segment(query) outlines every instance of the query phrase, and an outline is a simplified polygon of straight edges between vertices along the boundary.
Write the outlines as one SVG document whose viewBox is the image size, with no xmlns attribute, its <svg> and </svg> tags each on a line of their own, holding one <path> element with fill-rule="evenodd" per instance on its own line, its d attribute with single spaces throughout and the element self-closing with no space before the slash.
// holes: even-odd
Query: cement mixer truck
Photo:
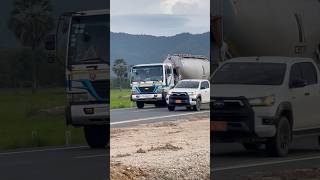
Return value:
<svg viewBox="0 0 320 180">
<path fill-rule="evenodd" d="M 157 107 L 166 104 L 166 97 L 168 93 L 180 80 L 187 79 L 208 79 L 210 75 L 210 63 L 207 57 L 203 56 L 194 55 L 186 54 L 177 54 L 173 55 L 168 55 L 163 63 L 147 64 L 142 64 L 136 65 L 131 68 L 131 87 L 132 89 L 131 100 L 135 102 L 138 108 L 144 108 L 144 104 L 153 104 Z"/>
</svg>

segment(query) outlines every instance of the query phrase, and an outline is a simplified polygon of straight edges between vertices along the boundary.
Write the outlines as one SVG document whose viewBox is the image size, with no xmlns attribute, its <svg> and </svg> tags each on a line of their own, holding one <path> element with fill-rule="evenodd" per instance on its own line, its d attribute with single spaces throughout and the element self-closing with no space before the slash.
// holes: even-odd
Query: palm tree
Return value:
<svg viewBox="0 0 320 180">
<path fill-rule="evenodd" d="M 10 17 L 8 21 L 8 26 L 10 30 L 11 30 L 22 45 L 31 49 L 32 55 L 32 88 L 33 92 L 35 92 L 38 86 L 38 72 L 37 74 L 38 68 L 38 64 L 36 60 L 36 51 L 42 44 L 42 43 L 48 34 L 53 29 L 54 25 L 54 20 L 51 14 L 52 12 L 52 6 L 50 0 L 13 0 L 14 7 L 10 14 Z"/>
<path fill-rule="evenodd" d="M 122 81 L 125 77 L 127 73 L 128 67 L 126 61 L 123 59 L 116 59 L 114 62 L 112 69 L 114 73 L 115 73 L 119 80 L 119 88 L 121 92 L 122 90 Z"/>
</svg>

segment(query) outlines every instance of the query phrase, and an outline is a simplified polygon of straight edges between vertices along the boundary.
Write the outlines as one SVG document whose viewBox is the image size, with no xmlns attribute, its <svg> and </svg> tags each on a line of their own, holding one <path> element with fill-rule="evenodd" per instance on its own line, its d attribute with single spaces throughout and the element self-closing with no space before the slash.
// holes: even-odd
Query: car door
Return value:
<svg viewBox="0 0 320 180">
<path fill-rule="evenodd" d="M 299 130 L 305 128 L 309 121 L 306 117 L 308 116 L 308 111 L 306 107 L 308 107 L 308 101 L 305 97 L 306 87 L 291 87 L 291 84 L 296 80 L 303 80 L 302 72 L 301 63 L 297 63 L 292 65 L 290 70 L 289 87 L 290 87 L 289 92 L 290 96 L 289 97 L 291 101 L 294 123 L 293 129 L 295 130 Z"/>
<path fill-rule="evenodd" d="M 210 94 L 209 83 L 206 81 L 202 81 L 201 84 L 201 92 L 202 102 L 204 103 L 208 103 L 210 99 Z"/>
<path fill-rule="evenodd" d="M 314 64 L 310 62 L 305 62 L 300 64 L 301 66 L 302 73 L 303 79 L 305 79 L 307 83 L 307 85 L 304 92 L 304 97 L 307 102 L 307 107 L 303 107 L 308 113 L 309 114 L 305 117 L 307 125 L 306 123 L 302 126 L 305 128 L 317 128 L 318 125 L 319 127 L 319 121 L 320 121 L 319 117 L 320 111 L 319 112 L 320 102 L 320 98 L 318 80 L 317 76 L 318 77 L 316 68 Z"/>
</svg>

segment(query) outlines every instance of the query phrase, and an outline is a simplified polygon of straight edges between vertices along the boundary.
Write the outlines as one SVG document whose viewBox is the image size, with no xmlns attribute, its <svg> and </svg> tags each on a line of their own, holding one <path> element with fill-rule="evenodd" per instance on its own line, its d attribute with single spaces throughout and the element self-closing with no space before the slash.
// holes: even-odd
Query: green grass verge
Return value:
<svg viewBox="0 0 320 180">
<path fill-rule="evenodd" d="M 0 90 L 0 149 L 7 149 L 31 147 L 65 145 L 66 134 L 71 134 L 70 138 L 70 143 L 75 144 L 84 143 L 83 133 L 81 128 L 68 127 L 65 125 L 64 112 L 64 107 L 67 101 L 66 94 L 64 89 L 45 89 L 39 90 L 35 93 L 31 93 L 30 89 L 22 89 L 18 90 Z"/>
<path fill-rule="evenodd" d="M 129 89 L 124 89 L 121 91 L 118 89 L 111 89 L 111 93 L 110 106 L 111 109 L 123 108 L 127 108 L 134 107 L 135 105 L 134 103 L 130 101 L 131 90 Z"/>
</svg>

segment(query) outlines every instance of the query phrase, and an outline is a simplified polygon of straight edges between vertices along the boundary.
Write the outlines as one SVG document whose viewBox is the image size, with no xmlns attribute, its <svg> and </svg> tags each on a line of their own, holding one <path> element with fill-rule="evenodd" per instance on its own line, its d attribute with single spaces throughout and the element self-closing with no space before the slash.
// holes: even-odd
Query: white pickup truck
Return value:
<svg viewBox="0 0 320 180">
<path fill-rule="evenodd" d="M 213 73 L 212 82 L 214 87 L 211 95 L 211 132 L 214 142 L 239 142 L 243 144 L 246 149 L 259 149 L 264 146 L 271 155 L 280 156 L 285 156 L 288 152 L 288 148 L 294 136 L 303 135 L 312 135 L 320 133 L 320 97 L 319 70 L 317 65 L 313 60 L 308 58 L 280 57 L 243 57 L 229 60 L 221 64 L 217 70 Z"/>
<path fill-rule="evenodd" d="M 191 110 L 191 108 L 196 111 L 198 111 L 201 109 L 201 105 L 210 102 L 210 84 L 208 80 L 198 79 L 200 80 L 194 79 L 186 79 L 178 82 L 176 86 L 171 90 L 169 92 L 167 96 L 166 97 L 166 102 L 168 105 L 168 110 L 170 111 L 174 111 L 176 106 L 186 106 L 188 110 Z"/>
</svg>

